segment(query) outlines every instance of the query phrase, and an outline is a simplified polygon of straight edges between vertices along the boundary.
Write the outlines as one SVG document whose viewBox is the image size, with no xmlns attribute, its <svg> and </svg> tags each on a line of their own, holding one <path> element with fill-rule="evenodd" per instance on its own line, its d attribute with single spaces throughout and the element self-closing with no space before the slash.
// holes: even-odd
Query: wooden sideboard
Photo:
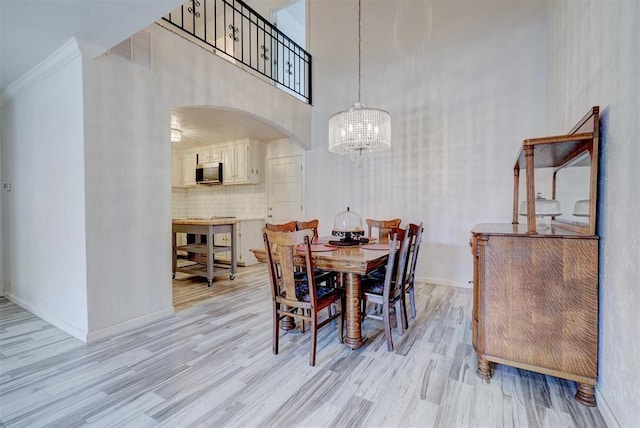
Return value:
<svg viewBox="0 0 640 428">
<path fill-rule="evenodd" d="M 598 316 L 598 238 L 595 234 L 598 154 L 598 107 L 594 107 L 567 135 L 525 140 L 514 168 L 513 222 L 509 224 L 478 224 L 472 230 L 471 246 L 474 261 L 473 344 L 478 356 L 477 375 L 485 379 L 491 378 L 493 364 L 498 363 L 559 377 L 577 382 L 576 400 L 587 406 L 596 406 L 594 390 L 597 379 Z M 541 231 L 535 219 L 536 178 L 534 170 L 548 167 L 552 174 L 552 195 L 563 194 L 562 209 L 568 214 L 553 216 L 548 227 Z M 522 169 L 526 170 L 526 224 L 519 224 L 519 176 Z M 589 205 L 588 215 L 571 213 L 575 202 L 587 200 Z M 583 189 L 581 193 L 572 195 L 561 186 Z M 569 175 L 566 168 L 576 167 Z M 571 186 L 564 185 L 570 179 Z"/>
</svg>

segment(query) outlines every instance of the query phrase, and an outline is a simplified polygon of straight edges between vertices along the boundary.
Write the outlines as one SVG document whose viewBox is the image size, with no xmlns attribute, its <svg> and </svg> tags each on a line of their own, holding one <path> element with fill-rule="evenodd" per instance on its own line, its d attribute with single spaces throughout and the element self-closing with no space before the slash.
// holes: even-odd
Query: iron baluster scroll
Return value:
<svg viewBox="0 0 640 428">
<path fill-rule="evenodd" d="M 285 91 L 310 104 L 312 103 L 311 73 L 311 55 L 241 0 L 190 0 L 161 19 L 194 38 L 196 43 L 203 43 L 231 61 L 270 81 Z"/>
</svg>

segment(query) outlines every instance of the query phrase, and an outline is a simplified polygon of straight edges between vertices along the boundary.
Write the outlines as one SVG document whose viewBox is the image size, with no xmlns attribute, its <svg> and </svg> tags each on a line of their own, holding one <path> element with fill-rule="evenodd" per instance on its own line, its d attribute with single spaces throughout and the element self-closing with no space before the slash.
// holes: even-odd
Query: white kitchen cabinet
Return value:
<svg viewBox="0 0 640 428">
<path fill-rule="evenodd" d="M 182 182 L 183 178 L 182 174 L 182 170 L 183 164 L 182 166 L 183 159 L 182 155 L 174 154 L 172 156 L 172 187 L 178 187 L 182 186 Z"/>
<path fill-rule="evenodd" d="M 236 241 L 238 245 L 237 256 L 239 265 L 248 266 L 258 263 L 254 255 L 250 250 L 253 248 L 264 248 L 264 243 L 262 234 L 262 230 L 265 224 L 264 219 L 258 219 L 256 220 L 243 220 L 238 223 L 238 230 L 237 228 L 238 238 Z"/>
<path fill-rule="evenodd" d="M 262 235 L 262 229 L 264 226 L 264 220 L 259 219 L 255 220 L 241 220 L 237 223 L 236 234 L 237 232 L 236 243 L 237 266 L 248 266 L 258 263 L 250 249 L 255 248 L 262 248 L 264 245 Z M 224 233 L 215 235 L 214 240 L 214 245 L 219 246 L 231 246 L 231 238 L 229 233 Z M 230 263 L 231 257 L 231 252 L 222 252 L 215 255 L 217 261 Z"/>
<path fill-rule="evenodd" d="M 196 158 L 196 152 L 185 152 L 182 156 L 182 186 L 196 186 L 195 178 Z"/>
<path fill-rule="evenodd" d="M 222 151 L 223 173 L 223 185 L 252 184 L 261 183 L 263 172 L 264 154 L 262 144 L 256 141 L 244 140 L 223 147 Z"/>
<path fill-rule="evenodd" d="M 217 246 L 227 246 L 227 247 L 231 245 L 231 238 L 230 233 L 222 233 L 214 235 L 214 245 Z M 230 263 L 231 257 L 231 252 L 230 251 L 226 252 L 221 252 L 216 254 L 215 257 L 216 261 Z M 239 222 L 237 226 L 237 231 L 239 228 Z M 236 241 L 236 247 L 238 242 Z"/>
<path fill-rule="evenodd" d="M 198 148 L 197 154 L 198 158 L 197 160 L 199 164 L 205 163 L 222 162 L 222 156 L 221 149 L 219 146 L 215 146 L 205 146 Z"/>
</svg>

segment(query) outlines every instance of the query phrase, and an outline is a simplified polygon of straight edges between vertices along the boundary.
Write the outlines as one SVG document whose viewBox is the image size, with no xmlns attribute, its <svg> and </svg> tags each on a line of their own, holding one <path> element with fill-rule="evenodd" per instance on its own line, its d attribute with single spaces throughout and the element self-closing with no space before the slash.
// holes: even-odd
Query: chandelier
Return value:
<svg viewBox="0 0 640 428">
<path fill-rule="evenodd" d="M 368 159 L 371 153 L 387 149 L 391 147 L 391 116 L 387 111 L 380 109 L 367 107 L 360 101 L 361 93 L 361 0 L 358 0 L 358 100 L 350 109 L 336 113 L 329 120 L 329 134 L 328 138 L 329 150 L 334 153 L 343 154 L 350 154 L 351 159 L 357 162 L 358 167 L 362 167 L 362 161 Z"/>
</svg>

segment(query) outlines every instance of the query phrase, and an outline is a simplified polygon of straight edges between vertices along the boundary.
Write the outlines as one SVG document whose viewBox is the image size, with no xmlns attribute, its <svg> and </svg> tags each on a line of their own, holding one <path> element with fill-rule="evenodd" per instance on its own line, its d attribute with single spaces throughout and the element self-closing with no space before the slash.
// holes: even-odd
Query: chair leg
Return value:
<svg viewBox="0 0 640 428">
<path fill-rule="evenodd" d="M 341 307 L 338 319 L 338 335 L 339 341 L 340 343 L 344 343 L 343 331 L 344 325 L 345 303 L 345 299 L 343 296 L 340 300 L 340 305 Z"/>
<path fill-rule="evenodd" d="M 391 328 L 390 309 L 388 304 L 383 304 L 383 320 L 388 351 L 393 351 L 393 345 L 391 333 Z"/>
<path fill-rule="evenodd" d="M 317 312 L 314 310 L 312 310 L 311 313 L 310 331 L 311 339 L 310 362 L 310 366 L 315 366 L 316 353 L 317 337 Z"/>
<path fill-rule="evenodd" d="M 279 304 L 273 301 L 273 354 L 278 354 L 279 331 L 280 317 L 278 312 L 279 310 Z"/>
<path fill-rule="evenodd" d="M 399 301 L 396 304 L 396 312 L 400 311 L 398 323 L 400 324 L 400 320 L 402 326 L 400 329 L 401 332 L 408 329 L 408 318 L 406 306 L 407 305 L 406 300 L 407 290 L 402 290 Z"/>
<path fill-rule="evenodd" d="M 398 329 L 401 334 L 404 334 L 405 329 L 408 329 L 408 324 L 405 304 L 403 299 L 398 299 L 395 303 L 396 321 Z"/>
<path fill-rule="evenodd" d="M 410 307 L 411 313 L 411 319 L 415 319 L 416 315 L 415 300 L 414 289 L 413 285 L 409 290 Z"/>
</svg>

